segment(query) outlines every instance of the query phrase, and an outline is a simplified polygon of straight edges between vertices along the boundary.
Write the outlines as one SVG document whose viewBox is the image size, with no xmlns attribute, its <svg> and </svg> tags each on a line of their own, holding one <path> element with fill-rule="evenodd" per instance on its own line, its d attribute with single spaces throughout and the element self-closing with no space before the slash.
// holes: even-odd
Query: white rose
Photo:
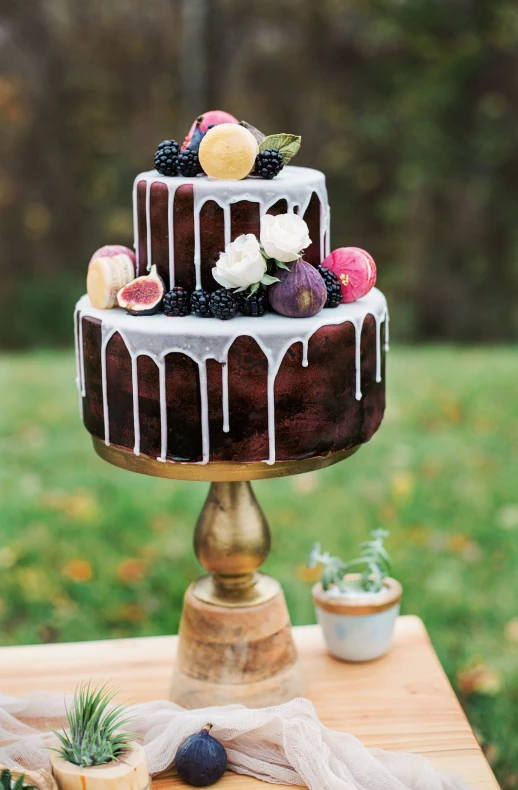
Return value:
<svg viewBox="0 0 518 790">
<path fill-rule="evenodd" d="M 287 263 L 298 259 L 302 251 L 312 243 L 308 233 L 308 225 L 298 214 L 288 213 L 275 216 L 266 213 L 261 219 L 261 231 L 260 235 L 261 243 L 268 257 Z"/>
<path fill-rule="evenodd" d="M 221 254 L 216 266 L 212 270 L 213 277 L 218 283 L 227 288 L 239 288 L 243 290 L 262 279 L 267 269 L 265 258 L 262 254 L 258 240 L 253 234 L 243 234 L 236 238 L 234 242 L 229 243 Z"/>
</svg>

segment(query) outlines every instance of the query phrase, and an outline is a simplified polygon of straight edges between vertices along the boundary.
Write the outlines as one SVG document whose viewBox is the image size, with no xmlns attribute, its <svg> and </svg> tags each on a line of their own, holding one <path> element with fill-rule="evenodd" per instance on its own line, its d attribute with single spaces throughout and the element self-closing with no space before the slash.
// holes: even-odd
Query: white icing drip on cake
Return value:
<svg viewBox="0 0 518 790">
<path fill-rule="evenodd" d="M 167 414 L 165 360 L 168 354 L 178 352 L 186 355 L 198 364 L 200 381 L 203 464 L 209 463 L 210 454 L 209 433 L 209 416 L 206 363 L 210 358 L 222 364 L 222 382 L 223 430 L 228 431 L 231 424 L 228 396 L 228 355 L 230 347 L 238 337 L 247 336 L 254 339 L 265 355 L 268 365 L 267 395 L 268 415 L 269 455 L 265 462 L 272 465 L 276 459 L 275 430 L 275 379 L 286 353 L 294 343 L 302 342 L 304 368 L 308 365 L 308 348 L 311 337 L 322 327 L 350 322 L 355 328 L 355 381 L 351 382 L 357 399 L 361 399 L 361 332 L 366 315 L 372 315 L 376 323 L 376 381 L 381 381 L 381 324 L 385 326 L 384 348 L 388 348 L 388 314 L 385 296 L 375 287 L 368 295 L 352 303 L 340 305 L 333 309 L 325 309 L 312 318 L 292 319 L 270 312 L 259 318 L 239 316 L 230 321 L 209 320 L 193 315 L 181 318 L 169 318 L 161 314 L 137 317 L 126 314 L 122 309 L 99 310 L 92 307 L 87 296 L 82 297 L 76 306 L 75 327 L 82 326 L 82 316 L 100 319 L 102 328 L 101 359 L 105 441 L 109 445 L 109 411 L 106 369 L 106 349 L 113 334 L 119 333 L 128 349 L 132 362 L 132 372 L 136 454 L 140 453 L 140 426 L 138 410 L 138 377 L 136 373 L 138 355 L 149 356 L 159 368 L 161 428 L 161 454 L 158 460 L 165 462 L 167 457 Z M 76 333 L 76 345 L 79 361 L 77 382 L 83 398 L 85 394 L 84 349 Z"/>
<path fill-rule="evenodd" d="M 241 180 L 220 180 L 202 176 L 190 178 L 162 176 L 156 170 L 140 173 L 135 180 L 133 190 L 133 206 L 135 238 L 134 243 L 139 267 L 139 237 L 137 203 L 137 187 L 140 182 L 146 182 L 145 210 L 147 233 L 147 270 L 149 271 L 153 262 L 152 257 L 150 208 L 151 184 L 155 183 L 166 184 L 168 192 L 169 267 L 171 287 L 175 284 L 174 258 L 174 198 L 178 188 L 189 184 L 193 186 L 194 235 L 194 263 L 196 274 L 196 289 L 201 288 L 201 240 L 200 213 L 204 204 L 209 201 L 214 201 L 223 209 L 225 246 L 231 239 L 231 205 L 243 201 L 258 203 L 261 217 L 280 200 L 286 200 L 288 213 L 298 212 L 303 218 L 314 192 L 320 201 L 320 247 L 322 259 L 329 253 L 330 245 L 329 219 L 330 215 L 324 174 L 319 171 L 308 168 L 287 166 L 272 181 L 251 177 Z"/>
<path fill-rule="evenodd" d="M 138 380 L 138 368 L 137 357 L 132 357 L 132 378 L 133 400 L 134 424 L 134 452 L 136 456 L 140 455 L 140 426 L 139 403 Z"/>
<path fill-rule="evenodd" d="M 76 356 L 76 385 L 78 390 L 80 413 L 81 419 L 83 419 L 83 400 L 86 394 L 84 380 L 83 349 L 83 331 L 81 318 L 76 308 L 74 315 L 74 337 Z"/>
</svg>

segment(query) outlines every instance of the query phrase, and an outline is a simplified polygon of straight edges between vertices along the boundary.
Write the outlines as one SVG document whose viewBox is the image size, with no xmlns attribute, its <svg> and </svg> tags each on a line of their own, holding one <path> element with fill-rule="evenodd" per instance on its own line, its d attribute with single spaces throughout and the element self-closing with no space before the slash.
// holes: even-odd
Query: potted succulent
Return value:
<svg viewBox="0 0 518 790">
<path fill-rule="evenodd" d="M 0 765 L 0 790 L 57 790 L 57 786 L 55 781 L 51 774 L 44 770 L 32 771 L 22 771 L 12 768 L 10 769 Z"/>
<path fill-rule="evenodd" d="M 81 686 L 76 690 L 71 708 L 67 711 L 68 729 L 55 733 L 60 744 L 52 748 L 50 756 L 52 771 L 60 790 L 146 790 L 150 785 L 144 749 L 141 745 L 135 742 L 135 734 L 123 730 L 130 720 L 122 705 L 115 706 L 111 704 L 116 692 L 105 687 L 91 688 L 89 683 Z"/>
<path fill-rule="evenodd" d="M 360 544 L 361 556 L 348 562 L 321 552 L 320 544 L 314 544 L 308 556 L 308 568 L 322 566 L 321 581 L 314 586 L 312 591 L 318 622 L 322 628 L 329 652 L 339 659 L 354 662 L 368 661 L 384 655 L 390 647 L 395 623 L 399 611 L 402 588 L 399 582 L 387 575 L 392 564 L 383 543 L 389 533 L 381 528 L 371 532 L 371 540 Z M 360 572 L 354 572 L 359 567 L 364 569 Z"/>
</svg>

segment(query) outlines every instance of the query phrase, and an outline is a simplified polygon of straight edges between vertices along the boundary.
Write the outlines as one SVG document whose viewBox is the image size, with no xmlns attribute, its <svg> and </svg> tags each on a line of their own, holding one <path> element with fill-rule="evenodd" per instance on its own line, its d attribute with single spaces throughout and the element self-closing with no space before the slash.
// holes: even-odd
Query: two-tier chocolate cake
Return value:
<svg viewBox="0 0 518 790">
<path fill-rule="evenodd" d="M 238 124 L 229 114 L 216 112 L 200 117 L 181 148 L 173 141 L 163 141 L 155 158 L 156 169 L 136 176 L 133 193 L 135 252 L 116 246 L 103 247 L 93 257 L 89 267 L 88 292 L 77 304 L 75 317 L 78 383 L 85 426 L 94 437 L 124 450 L 164 462 L 202 464 L 218 462 L 267 463 L 315 458 L 350 449 L 368 441 L 380 425 L 385 405 L 384 366 L 388 321 L 386 298 L 373 286 L 376 266 L 368 254 L 351 246 L 330 253 L 330 216 L 324 174 L 312 169 L 286 165 L 301 141 L 292 135 L 263 135 L 247 124 Z M 299 260 L 300 256 L 314 268 L 310 273 Z"/>
<path fill-rule="evenodd" d="M 374 434 L 382 420 L 385 402 L 384 367 L 388 328 L 385 296 L 375 288 L 376 266 L 370 254 L 353 246 L 330 251 L 330 216 L 324 175 L 316 170 L 288 165 L 300 145 L 300 137 L 288 134 L 267 135 L 219 110 L 198 117 L 181 147 L 175 140 L 163 140 L 155 154 L 155 170 L 136 176 L 133 193 L 135 249 L 110 244 L 96 251 L 88 265 L 87 294 L 77 304 L 75 318 L 78 384 L 84 422 L 100 455 L 117 466 L 151 475 L 213 482 L 193 535 L 196 555 L 208 574 L 192 584 L 185 593 L 171 695 L 184 708 L 239 702 L 255 707 L 282 703 L 304 693 L 305 684 L 292 637 L 288 610 L 278 581 L 257 571 L 269 552 L 271 533 L 248 481 L 316 469 L 347 457 Z"/>
</svg>

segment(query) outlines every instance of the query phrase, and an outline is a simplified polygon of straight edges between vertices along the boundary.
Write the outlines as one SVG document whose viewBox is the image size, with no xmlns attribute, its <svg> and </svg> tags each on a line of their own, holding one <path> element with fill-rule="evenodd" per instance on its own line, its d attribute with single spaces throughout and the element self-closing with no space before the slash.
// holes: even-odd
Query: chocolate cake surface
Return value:
<svg viewBox="0 0 518 790">
<path fill-rule="evenodd" d="M 135 237 L 134 245 L 137 256 L 137 276 L 143 275 L 154 263 L 167 288 L 177 285 L 190 289 L 201 288 L 212 291 L 219 287 L 210 273 L 220 254 L 228 243 L 241 234 L 259 234 L 261 216 L 266 213 L 276 214 L 296 212 L 307 222 L 312 243 L 304 252 L 305 259 L 315 265 L 319 264 L 329 250 L 329 209 L 324 175 L 319 171 L 308 168 L 288 166 L 272 181 L 249 177 L 241 181 L 218 181 L 202 176 L 187 178 L 162 176 L 155 171 L 141 173 L 134 179 L 133 202 Z"/>
</svg>

